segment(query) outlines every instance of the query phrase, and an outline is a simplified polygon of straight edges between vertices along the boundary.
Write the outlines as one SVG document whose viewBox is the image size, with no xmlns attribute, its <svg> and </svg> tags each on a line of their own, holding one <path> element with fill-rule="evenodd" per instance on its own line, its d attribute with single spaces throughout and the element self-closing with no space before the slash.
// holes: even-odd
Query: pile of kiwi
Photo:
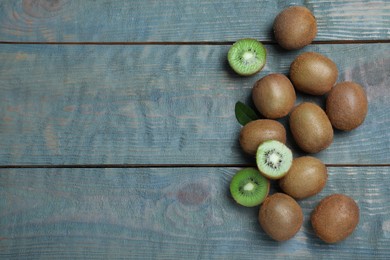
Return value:
<svg viewBox="0 0 390 260">
<path fill-rule="evenodd" d="M 256 158 L 256 166 L 239 170 L 231 180 L 230 191 L 233 198 L 238 204 L 248 207 L 259 206 L 258 220 L 265 233 L 275 240 L 284 241 L 293 237 L 301 228 L 304 218 L 302 210 L 297 200 L 301 200 L 315 195 L 322 191 L 328 180 L 327 166 L 319 159 L 310 155 L 293 158 L 293 154 L 286 144 L 286 128 L 277 120 L 287 116 L 290 130 L 294 141 L 301 150 L 309 154 L 315 154 L 329 147 L 333 141 L 335 129 L 349 131 L 355 129 L 364 122 L 368 109 L 367 97 L 362 86 L 354 82 L 336 82 L 338 78 L 338 67 L 332 60 L 322 54 L 314 52 L 304 52 L 296 57 L 291 64 L 288 76 L 278 73 L 269 74 L 256 81 L 252 89 L 252 97 L 254 105 L 263 118 L 250 120 L 241 129 L 239 137 L 240 145 L 244 152 Z M 343 194 L 332 194 L 321 200 L 313 211 L 310 218 L 313 229 L 318 237 L 328 243 L 335 243 L 343 240 L 351 234 L 359 223 L 359 207 L 353 199 Z M 316 19 L 309 9 L 301 6 L 293 6 L 282 11 L 275 19 L 273 27 L 276 41 L 283 48 L 289 50 L 299 49 L 311 43 L 317 34 Z M 266 49 L 261 43 L 254 39 L 247 38 L 236 41 L 228 52 L 228 61 L 234 71 L 243 76 L 255 75 L 263 68 L 266 62 Z M 296 105 L 296 96 L 299 92 L 309 95 L 323 96 L 327 99 L 325 110 L 313 102 L 303 102 Z M 275 179 L 282 191 L 269 195 L 270 184 Z"/>
</svg>

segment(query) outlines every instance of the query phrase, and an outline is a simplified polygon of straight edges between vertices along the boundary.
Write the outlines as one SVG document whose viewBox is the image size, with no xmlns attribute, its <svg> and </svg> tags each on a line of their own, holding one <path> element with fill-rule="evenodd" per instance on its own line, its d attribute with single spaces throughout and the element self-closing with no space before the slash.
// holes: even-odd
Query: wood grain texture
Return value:
<svg viewBox="0 0 390 260">
<path fill-rule="evenodd" d="M 90 0 L 1 0 L 0 8 L 0 259 L 286 259 L 388 259 L 390 254 L 390 132 L 390 47 L 390 0 L 375 0 L 222 1 Z M 330 164 L 328 184 L 319 195 L 299 202 L 305 214 L 304 225 L 296 237 L 284 243 L 276 243 L 264 234 L 257 221 L 258 208 L 243 208 L 233 202 L 228 189 L 231 178 L 239 168 L 226 166 L 253 165 L 255 160 L 243 154 L 237 140 L 240 127 L 234 116 L 234 103 L 240 101 L 250 104 L 252 84 L 259 78 L 273 72 L 287 73 L 291 61 L 302 51 L 317 51 L 336 61 L 340 71 L 339 80 L 353 80 L 363 85 L 368 95 L 369 109 L 366 121 L 360 128 L 348 133 L 336 131 L 334 144 L 315 156 Z M 312 10 L 318 21 L 318 34 L 316 40 L 343 43 L 312 45 L 300 51 L 288 52 L 267 43 L 268 57 L 265 69 L 255 77 L 243 78 L 232 73 L 225 59 L 230 43 L 244 37 L 253 37 L 269 43 L 273 38 L 271 29 L 274 17 L 282 10 L 290 5 L 304 5 Z M 339 244 L 327 245 L 316 238 L 309 222 L 310 213 L 320 199 L 332 193 L 345 193 L 356 200 L 361 210 L 359 226 L 351 237 Z M 324 106 L 324 99 L 298 94 L 297 102 L 312 101 Z M 288 143 L 296 157 L 303 154 L 288 135 Z M 33 165 L 34 169 L 9 169 Z M 274 182 L 271 193 L 280 191 Z M 373 44 L 344 44 L 350 41 Z M 280 121 L 289 128 L 286 117 Z"/>
<path fill-rule="evenodd" d="M 94 1 L 90 0 L 79 0 L 75 1 L 63 0 L 52 1 L 48 0 L 2 0 L 0 4 L 0 41 L 33 42 L 139 42 L 232 41 L 245 37 L 253 37 L 263 40 L 272 40 L 272 23 L 277 14 L 286 7 L 293 5 L 303 5 L 311 9 L 318 21 L 318 35 L 316 40 L 390 40 L 390 2 L 386 0 L 350 0 L 340 1 L 336 0 L 260 1 L 245 0 L 235 1 L 193 1 L 189 0 L 173 1 L 140 0 L 134 1 L 119 0 L 115 1 L 105 0 Z"/>
<path fill-rule="evenodd" d="M 273 242 L 260 228 L 257 221 L 258 208 L 246 208 L 236 205 L 231 198 L 228 189 L 231 178 L 238 168 L 186 168 L 164 169 L 154 168 L 132 169 L 0 169 L 0 258 L 9 259 L 27 258 L 32 259 L 66 258 L 71 259 L 85 258 L 90 259 L 148 258 L 169 259 L 254 259 L 293 257 L 304 259 L 365 259 L 369 258 L 384 259 L 390 254 L 390 189 L 388 183 L 390 179 L 390 167 L 328 167 L 329 177 L 326 187 L 320 194 L 298 202 L 303 208 L 305 220 L 302 228 L 292 240 L 282 243 Z M 360 223 L 352 236 L 339 244 L 329 245 L 322 243 L 314 234 L 309 221 L 310 214 L 320 199 L 333 193 L 343 193 L 355 199 L 360 207 Z M 273 183 L 272 193 L 278 191 L 277 184 Z"/>
<path fill-rule="evenodd" d="M 239 125 L 234 117 L 234 103 L 239 100 L 250 104 L 252 84 L 258 79 L 271 72 L 287 73 L 290 63 L 301 52 L 284 52 L 273 46 L 267 46 L 268 58 L 266 67 L 260 74 L 248 78 L 238 77 L 227 67 L 226 56 L 229 46 L 82 46 L 3 45 L 0 51 L 0 138 L 0 165 L 127 164 L 232 164 L 253 163 L 253 159 L 244 155 L 238 144 Z M 340 80 L 353 80 L 363 85 L 368 95 L 369 103 L 369 112 L 365 122 L 361 127 L 351 132 L 336 132 L 334 143 L 326 150 L 316 155 L 328 164 L 388 164 L 390 147 L 390 111 L 389 70 L 390 64 L 388 44 L 367 44 L 363 45 L 313 45 L 301 51 L 317 51 L 334 60 L 340 69 Z M 297 102 L 312 101 L 324 106 L 324 98 L 315 98 L 299 94 Z M 301 154 L 289 135 L 288 143 L 297 155 Z M 286 118 L 279 120 L 287 126 Z"/>
</svg>

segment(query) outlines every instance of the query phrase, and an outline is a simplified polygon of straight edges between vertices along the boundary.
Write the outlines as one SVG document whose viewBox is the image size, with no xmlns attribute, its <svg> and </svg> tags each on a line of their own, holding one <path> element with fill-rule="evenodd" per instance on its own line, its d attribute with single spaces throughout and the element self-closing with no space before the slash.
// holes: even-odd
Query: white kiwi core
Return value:
<svg viewBox="0 0 390 260">
<path fill-rule="evenodd" d="M 250 191 L 254 189 L 255 187 L 255 185 L 251 182 L 248 183 L 242 188 L 246 191 Z"/>
<path fill-rule="evenodd" d="M 244 51 L 243 58 L 246 63 L 249 63 L 254 62 L 252 61 L 256 59 L 256 55 L 253 52 L 247 51 L 245 53 Z"/>
</svg>

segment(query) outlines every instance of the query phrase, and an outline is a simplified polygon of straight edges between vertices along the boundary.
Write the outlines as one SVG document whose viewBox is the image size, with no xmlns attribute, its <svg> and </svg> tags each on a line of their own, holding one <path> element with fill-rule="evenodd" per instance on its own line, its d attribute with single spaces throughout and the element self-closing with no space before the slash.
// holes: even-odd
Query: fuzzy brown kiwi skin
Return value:
<svg viewBox="0 0 390 260">
<path fill-rule="evenodd" d="M 300 91 L 307 94 L 316 95 L 322 95 L 330 91 L 335 84 L 338 78 L 338 69 L 336 64 L 332 60 L 325 56 L 318 53 L 312 52 L 305 52 L 296 57 L 292 63 L 290 67 L 289 75 L 292 82 L 296 90 Z"/>
<path fill-rule="evenodd" d="M 310 44 L 316 36 L 317 32 L 317 24 L 316 19 L 309 9 L 305 7 L 301 6 L 293 6 L 287 8 L 278 14 L 275 19 L 273 25 L 274 35 L 276 40 L 281 47 L 288 50 L 294 50 L 302 48 L 305 46 Z"/>
<path fill-rule="evenodd" d="M 368 102 L 366 94 L 362 86 L 354 82 L 350 82 L 341 82 L 335 85 L 330 92 L 327 98 L 326 103 L 326 112 L 333 126 L 334 127 L 340 130 L 349 131 L 354 129 L 361 125 L 364 121 L 366 117 L 368 110 Z"/>
<path fill-rule="evenodd" d="M 277 241 L 285 241 L 293 237 L 298 232 L 302 225 L 304 219 L 302 210 L 298 203 L 291 197 L 285 194 L 281 193 L 275 193 L 275 194 L 268 196 L 264 201 L 260 208 L 258 218 L 260 225 L 264 231 L 266 233 L 272 238 Z"/>
<path fill-rule="evenodd" d="M 333 194 L 322 199 L 313 211 L 311 215 L 311 222 L 316 235 L 326 243 L 336 243 L 345 239 L 353 233 L 359 222 L 359 208 L 356 202 L 351 198 L 342 194 Z"/>
<path fill-rule="evenodd" d="M 290 114 L 289 121 L 290 129 L 294 139 L 298 146 L 304 151 L 308 153 L 316 153 L 321 151 L 325 149 L 330 146 L 333 141 L 334 134 L 332 126 L 325 112 L 322 108 L 315 104 L 310 102 L 303 102 L 294 108 Z"/>
<path fill-rule="evenodd" d="M 255 155 L 257 151 L 258 146 L 265 141 L 270 140 L 277 140 L 283 143 L 286 143 L 286 132 L 285 128 L 282 124 L 275 120 L 267 119 L 259 119 L 250 122 L 241 128 L 239 136 L 239 140 L 241 148 L 248 154 Z"/>
<path fill-rule="evenodd" d="M 303 156 L 294 159 L 291 167 L 287 174 L 283 178 L 279 180 L 279 185 L 282 190 L 287 194 L 291 196 L 296 199 L 303 199 L 317 194 L 325 187 L 328 177 L 326 165 L 321 162 L 323 161 L 311 156 Z"/>
<path fill-rule="evenodd" d="M 270 74 L 258 80 L 254 85 L 252 91 L 252 98 L 255 105 L 258 111 L 265 117 L 271 119 L 275 119 L 283 117 L 287 115 L 291 110 L 294 105 L 296 99 L 296 95 L 295 90 L 291 82 L 285 75 L 277 73 L 273 73 L 275 74 Z"/>
</svg>

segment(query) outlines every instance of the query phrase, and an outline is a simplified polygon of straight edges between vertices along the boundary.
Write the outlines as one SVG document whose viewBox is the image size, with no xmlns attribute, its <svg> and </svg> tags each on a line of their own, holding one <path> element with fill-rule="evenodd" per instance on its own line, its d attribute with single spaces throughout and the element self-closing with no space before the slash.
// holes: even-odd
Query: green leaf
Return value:
<svg viewBox="0 0 390 260">
<path fill-rule="evenodd" d="M 239 101 L 235 104 L 235 115 L 237 120 L 240 124 L 244 126 L 245 125 L 251 121 L 259 119 L 258 118 L 258 117 L 254 110 L 249 107 L 243 103 Z"/>
</svg>

